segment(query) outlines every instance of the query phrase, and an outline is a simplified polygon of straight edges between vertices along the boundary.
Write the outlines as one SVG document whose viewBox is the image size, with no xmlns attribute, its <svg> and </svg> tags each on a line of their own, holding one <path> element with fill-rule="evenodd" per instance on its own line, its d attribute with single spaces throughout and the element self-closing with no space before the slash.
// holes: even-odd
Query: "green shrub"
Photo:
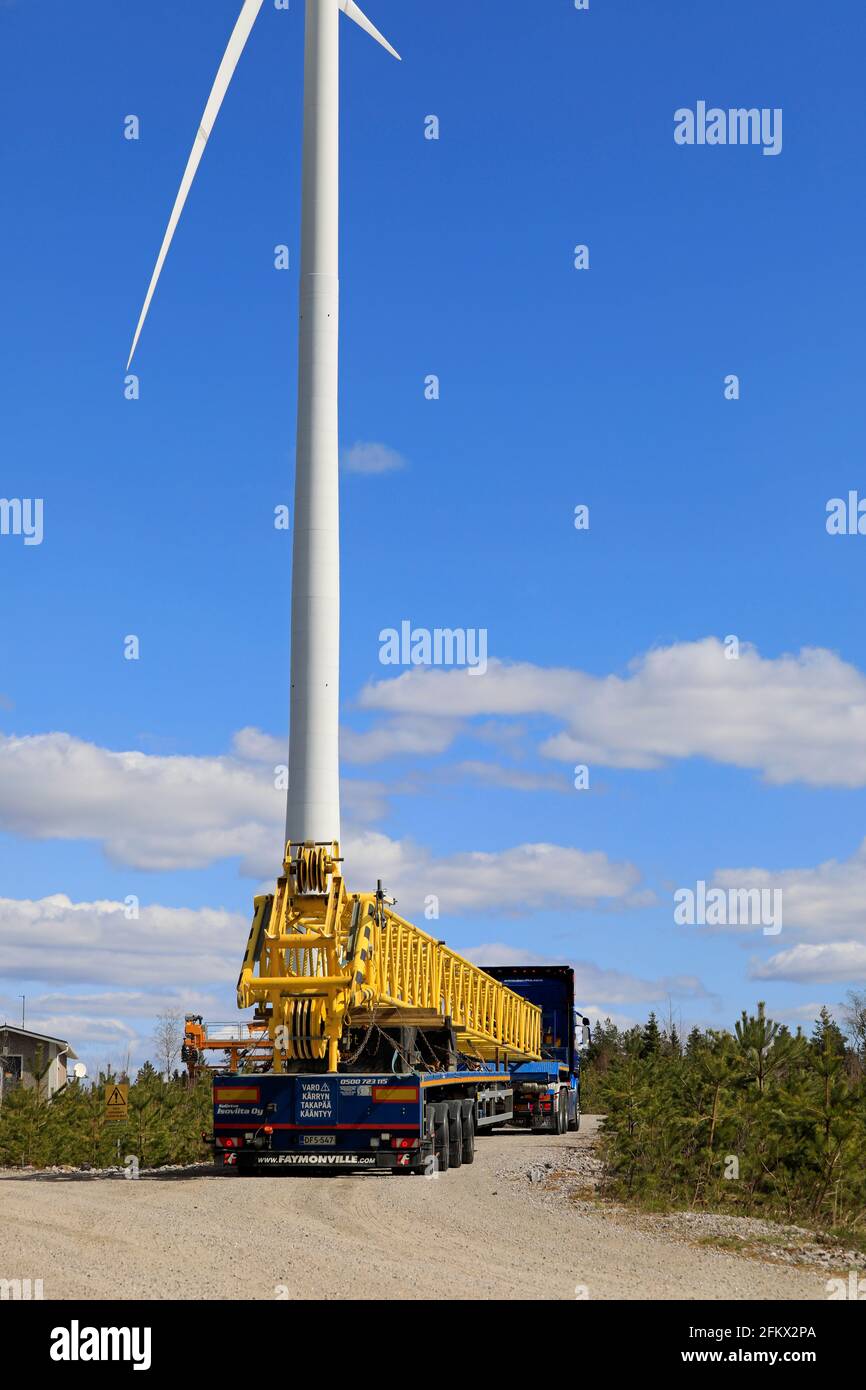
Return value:
<svg viewBox="0 0 866 1390">
<path fill-rule="evenodd" d="M 841 1031 L 824 1009 L 810 1041 L 767 1019 L 761 1003 L 755 1016 L 744 1013 L 732 1032 L 691 1033 L 684 1054 L 663 1035 L 646 1047 L 647 1030 L 635 1030 L 644 1046 L 629 1046 L 630 1036 L 594 1035 L 586 1078 L 593 1106 L 605 1114 L 602 1142 L 607 1194 L 657 1205 L 700 1207 L 805 1222 L 820 1229 L 862 1231 L 866 1210 L 866 1082 L 859 1053 L 847 1048 Z"/>
<path fill-rule="evenodd" d="M 0 1107 L 0 1166 L 80 1166 L 105 1167 L 123 1163 L 131 1154 L 145 1167 L 201 1161 L 208 1155 L 200 1134 L 211 1130 L 212 1114 L 211 1080 L 205 1075 L 192 1086 L 184 1075 L 164 1081 L 148 1062 L 130 1086 L 128 1121 L 109 1124 L 105 1118 L 104 1085 L 123 1079 L 106 1073 L 88 1087 L 75 1080 L 49 1099 L 35 1086 L 20 1085 L 6 1092 Z"/>
</svg>

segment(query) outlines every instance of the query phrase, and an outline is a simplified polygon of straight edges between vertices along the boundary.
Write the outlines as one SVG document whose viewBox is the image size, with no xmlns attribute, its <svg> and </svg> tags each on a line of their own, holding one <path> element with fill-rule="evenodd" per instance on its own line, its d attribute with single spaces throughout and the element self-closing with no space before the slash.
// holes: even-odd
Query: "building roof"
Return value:
<svg viewBox="0 0 866 1390">
<path fill-rule="evenodd" d="M 65 1048 L 69 1057 L 74 1059 L 78 1056 L 65 1039 L 60 1038 L 50 1035 L 34 1032 L 15 1025 L 3 1022 L 0 1026 L 0 1034 L 10 1034 L 18 1037 L 32 1039 L 38 1041 L 60 1044 L 61 1050 Z"/>
</svg>

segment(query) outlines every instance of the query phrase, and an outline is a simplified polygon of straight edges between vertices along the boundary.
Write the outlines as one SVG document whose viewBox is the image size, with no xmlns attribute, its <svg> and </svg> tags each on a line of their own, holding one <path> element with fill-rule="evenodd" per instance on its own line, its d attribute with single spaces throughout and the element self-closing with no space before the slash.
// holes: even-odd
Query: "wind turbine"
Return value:
<svg viewBox="0 0 866 1390">
<path fill-rule="evenodd" d="M 306 0 L 305 38 L 301 262 L 297 434 L 293 556 L 289 789 L 285 839 L 294 844 L 339 842 L 340 833 L 339 772 L 339 508 L 338 485 L 339 173 L 339 11 L 343 12 L 396 58 L 400 57 L 353 0 Z M 131 362 L 176 228 L 215 121 L 263 0 L 245 0 L 214 82 L 176 198 L 134 336 L 127 369 Z"/>
</svg>

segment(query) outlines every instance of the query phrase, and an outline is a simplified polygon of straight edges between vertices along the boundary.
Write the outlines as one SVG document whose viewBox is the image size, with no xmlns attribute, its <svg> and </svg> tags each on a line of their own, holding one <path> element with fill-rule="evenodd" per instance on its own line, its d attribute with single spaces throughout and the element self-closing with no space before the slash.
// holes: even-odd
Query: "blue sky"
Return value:
<svg viewBox="0 0 866 1390">
<path fill-rule="evenodd" d="M 849 0 L 826 14 L 804 0 L 633 3 L 479 0 L 465 6 L 369 0 L 364 8 L 404 56 L 399 66 L 349 23 L 343 25 L 341 442 L 387 445 L 404 466 L 375 475 L 344 472 L 342 499 L 345 836 L 354 887 L 385 877 L 408 914 L 439 893 L 442 934 L 458 949 L 576 961 L 583 1007 L 627 1021 L 657 1011 L 720 1027 L 758 999 L 794 1023 L 865 977 L 866 652 L 860 619 L 864 537 L 827 535 L 826 502 L 863 485 L 863 9 Z M 290 534 L 273 529 L 274 507 L 292 501 L 303 5 L 264 6 L 217 123 L 166 265 L 135 361 L 141 399 L 124 399 L 124 363 L 154 257 L 239 0 L 63 4 L 20 0 L 0 6 L 4 282 L 2 496 L 45 499 L 42 545 L 0 535 L 4 612 L 0 677 L 0 1012 L 14 1019 L 24 992 L 32 1024 L 68 1035 L 90 1059 L 145 1054 L 155 1011 L 173 1004 L 228 1016 L 252 896 L 278 857 L 280 809 L 272 778 L 287 724 Z M 401 680 L 379 662 L 379 632 L 407 619 L 417 626 L 487 629 L 489 673 L 415 672 Z M 783 933 L 676 927 L 671 894 L 698 881 L 784 888 Z M 674 144 L 674 111 L 697 104 L 783 109 L 783 151 Z M 590 766 L 591 790 L 572 789 L 575 763 Z M 741 660 L 729 663 L 717 643 L 735 633 Z M 141 900 L 138 922 L 117 911 L 128 894 Z M 590 246 L 590 270 L 573 269 L 576 244 Z M 293 268 L 274 269 L 274 246 L 286 243 Z M 125 635 L 140 637 L 140 660 L 124 660 Z M 590 506 L 590 530 L 573 528 L 578 503 Z M 727 374 L 740 376 L 740 400 L 724 399 Z M 427 115 L 440 117 L 440 140 L 424 140 Z M 140 140 L 123 138 L 127 115 L 140 117 Z M 441 377 L 440 400 L 423 395 L 429 373 Z"/>
</svg>

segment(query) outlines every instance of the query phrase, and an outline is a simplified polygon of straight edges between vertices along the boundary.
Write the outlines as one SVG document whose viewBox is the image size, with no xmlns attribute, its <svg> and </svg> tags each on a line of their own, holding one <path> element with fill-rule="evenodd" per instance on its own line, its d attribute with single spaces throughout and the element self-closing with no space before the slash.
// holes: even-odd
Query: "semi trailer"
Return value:
<svg viewBox="0 0 866 1390">
<path fill-rule="evenodd" d="M 251 1056 L 243 1067 L 214 1075 L 214 1125 L 211 1140 L 217 1162 L 239 1173 L 339 1172 L 442 1173 L 474 1160 L 476 1139 L 504 1124 L 519 1124 L 538 1132 L 562 1133 L 580 1123 L 580 1044 L 588 1038 L 588 1021 L 574 1011 L 574 973 L 568 966 L 478 967 L 396 914 L 380 883 L 375 894 L 347 894 L 336 846 L 289 846 L 276 894 L 259 897 L 238 983 L 239 1007 L 256 1006 L 254 1027 L 269 1040 L 267 1058 Z"/>
</svg>

